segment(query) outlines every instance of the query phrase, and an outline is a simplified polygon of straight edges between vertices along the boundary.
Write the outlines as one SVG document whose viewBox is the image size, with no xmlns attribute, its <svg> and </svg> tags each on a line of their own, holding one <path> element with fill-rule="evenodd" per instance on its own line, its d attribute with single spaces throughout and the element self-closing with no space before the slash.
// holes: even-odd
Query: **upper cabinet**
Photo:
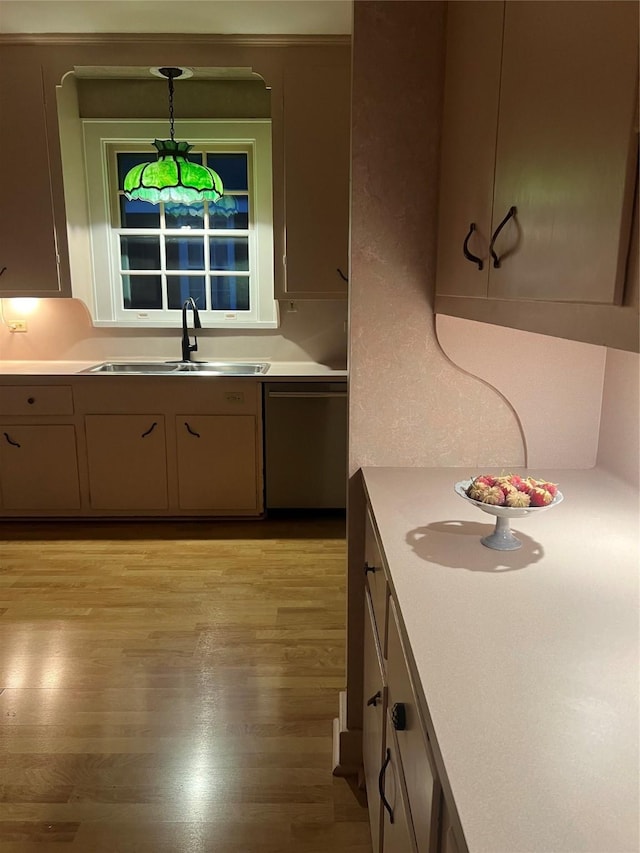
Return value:
<svg viewBox="0 0 640 853">
<path fill-rule="evenodd" d="M 625 349 L 637 349 L 638 316 L 627 277 L 637 158 L 638 4 L 597 2 L 459 2 L 449 4 L 447 58 L 442 149 L 436 311 Z"/>
<path fill-rule="evenodd" d="M 334 61 L 302 65 L 289 62 L 285 70 L 283 92 L 284 117 L 285 253 L 284 298 L 301 299 L 344 298 L 347 294 L 349 226 L 350 125 L 350 73 L 349 50 L 333 51 L 337 55 Z"/>
<path fill-rule="evenodd" d="M 22 46 L 0 45 L 0 63 L 5 72 L 0 80 L 0 218 L 2 225 L 0 236 L 0 297 L 23 296 L 41 297 L 67 295 L 68 275 L 61 271 L 53 208 L 43 89 L 42 67 L 35 49 Z"/>
</svg>

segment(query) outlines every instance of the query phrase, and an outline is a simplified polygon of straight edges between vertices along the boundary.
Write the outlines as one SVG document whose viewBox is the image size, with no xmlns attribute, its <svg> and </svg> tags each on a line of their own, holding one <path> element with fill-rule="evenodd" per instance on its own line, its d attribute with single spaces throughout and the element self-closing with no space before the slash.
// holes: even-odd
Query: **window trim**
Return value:
<svg viewBox="0 0 640 853">
<path fill-rule="evenodd" d="M 144 120 L 125 120 L 81 119 L 92 268 L 91 282 L 79 282 L 73 293 L 89 305 L 95 325 L 130 328 L 175 328 L 180 322 L 180 311 L 175 309 L 156 310 L 136 313 L 120 309 L 119 238 L 117 225 L 112 225 L 112 217 L 118 213 L 113 180 L 114 151 L 119 147 L 128 150 L 150 147 L 152 138 L 164 138 L 167 134 L 167 122 Z M 278 328 L 278 305 L 274 292 L 271 120 L 266 119 L 211 120 L 179 121 L 176 137 L 187 139 L 196 147 L 224 143 L 232 150 L 246 151 L 249 155 L 248 181 L 251 204 L 249 245 L 255 256 L 255 263 L 252 269 L 251 306 L 250 312 L 206 311 L 201 314 L 202 328 L 253 329 Z"/>
</svg>

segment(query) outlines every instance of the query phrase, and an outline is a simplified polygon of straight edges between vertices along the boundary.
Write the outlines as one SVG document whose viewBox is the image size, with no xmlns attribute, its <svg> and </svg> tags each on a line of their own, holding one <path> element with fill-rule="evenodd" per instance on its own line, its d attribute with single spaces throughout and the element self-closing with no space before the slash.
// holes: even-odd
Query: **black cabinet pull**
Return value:
<svg viewBox="0 0 640 853">
<path fill-rule="evenodd" d="M 340 268 L 337 268 L 337 271 L 341 278 L 344 282 L 348 283 L 349 279 L 348 278 L 342 271 Z"/>
<path fill-rule="evenodd" d="M 20 443 L 17 442 L 11 439 L 7 432 L 4 432 L 4 436 L 7 442 L 11 445 L 19 448 L 21 447 Z"/>
<path fill-rule="evenodd" d="M 373 707 L 377 707 L 377 703 L 382 697 L 381 693 L 382 692 L 378 691 L 366 702 L 367 707 L 371 706 Z"/>
<path fill-rule="evenodd" d="M 33 405 L 35 403 L 35 399 L 34 397 L 30 397 L 26 400 L 29 405 Z"/>
<path fill-rule="evenodd" d="M 469 231 L 463 243 L 463 253 L 465 258 L 470 261 L 477 264 L 479 271 L 483 270 L 483 260 L 471 253 L 468 249 L 468 243 L 471 236 L 476 230 L 476 224 L 472 222 L 470 225 Z"/>
<path fill-rule="evenodd" d="M 510 219 L 516 215 L 517 211 L 516 207 L 512 205 L 507 214 L 499 224 L 493 233 L 490 244 L 490 252 L 492 256 L 494 268 L 500 268 L 501 264 L 501 259 L 495 252 L 493 248 L 496 240 L 503 228 Z"/>
<path fill-rule="evenodd" d="M 395 730 L 398 731 L 402 731 L 406 730 L 406 708 L 404 703 L 396 703 L 392 706 L 391 713 L 391 720 Z"/>
<path fill-rule="evenodd" d="M 384 794 L 384 778 L 386 770 L 391 759 L 391 753 L 389 748 L 387 748 L 385 760 L 381 768 L 378 780 L 378 784 L 379 792 L 383 806 L 387 811 L 389 815 L 390 824 L 394 824 L 394 818 L 393 811 Z"/>
<path fill-rule="evenodd" d="M 199 438 L 201 437 L 199 433 L 191 428 L 188 422 L 184 422 L 184 424 L 188 432 L 192 435 Z"/>
<path fill-rule="evenodd" d="M 5 266 L 3 266 L 0 270 L 0 276 L 6 271 L 7 267 Z"/>
<path fill-rule="evenodd" d="M 141 437 L 145 437 L 152 433 L 156 426 L 157 426 L 157 422 L 153 422 L 149 429 L 141 434 Z"/>
<path fill-rule="evenodd" d="M 376 569 L 376 567 L 374 566 L 370 566 L 367 561 L 365 563 L 364 568 L 364 572 L 366 576 L 369 572 L 374 573 L 375 573 Z"/>
</svg>

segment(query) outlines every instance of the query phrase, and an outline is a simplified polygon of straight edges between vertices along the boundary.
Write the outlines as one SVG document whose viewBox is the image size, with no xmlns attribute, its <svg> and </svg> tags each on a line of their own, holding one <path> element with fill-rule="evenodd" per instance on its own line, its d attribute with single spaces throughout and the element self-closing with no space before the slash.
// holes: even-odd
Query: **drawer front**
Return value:
<svg viewBox="0 0 640 853">
<path fill-rule="evenodd" d="M 413 806 L 408 799 L 408 793 L 404 787 L 403 768 L 399 753 L 398 744 L 390 719 L 387 714 L 387 730 L 385 748 L 385 760 L 383 764 L 382 781 L 385 801 L 384 807 L 383 830 L 383 853 L 420 853 L 412 826 L 410 811 Z"/>
<path fill-rule="evenodd" d="M 386 633 L 387 611 L 387 583 L 380 550 L 375 535 L 372 520 L 367 512 L 365 536 L 365 568 L 367 584 L 372 604 L 377 635 L 382 654 L 386 658 Z"/>
<path fill-rule="evenodd" d="M 41 386 L 0 386 L 0 414 L 4 416 L 18 416 L 31 415 L 35 416 L 70 415 L 74 413 L 72 390 L 70 386 Z"/>
<path fill-rule="evenodd" d="M 420 720 L 416 701 L 401 640 L 394 601 L 390 600 L 388 620 L 388 653 L 387 657 L 388 703 L 390 714 L 397 702 L 405 708 L 405 728 L 396 732 L 417 846 L 419 853 L 432 853 L 437 847 L 438 812 L 440 799 L 440 787 L 436 776 L 430 747 L 425 737 Z"/>
<path fill-rule="evenodd" d="M 382 812 L 378 786 L 378 781 L 383 762 L 386 704 L 386 691 L 370 598 L 365 592 L 364 638 L 363 715 L 363 762 L 372 840 L 372 853 L 379 853 L 382 839 Z"/>
</svg>

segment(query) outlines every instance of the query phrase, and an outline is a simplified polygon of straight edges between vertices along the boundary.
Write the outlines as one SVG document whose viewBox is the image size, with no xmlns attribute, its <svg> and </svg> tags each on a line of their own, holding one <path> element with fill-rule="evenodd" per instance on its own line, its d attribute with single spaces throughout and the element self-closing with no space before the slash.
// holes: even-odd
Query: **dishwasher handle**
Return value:
<svg viewBox="0 0 640 853">
<path fill-rule="evenodd" d="M 347 391 L 321 391 L 317 392 L 309 391 L 268 391 L 268 398 L 343 398 L 347 397 Z"/>
</svg>

